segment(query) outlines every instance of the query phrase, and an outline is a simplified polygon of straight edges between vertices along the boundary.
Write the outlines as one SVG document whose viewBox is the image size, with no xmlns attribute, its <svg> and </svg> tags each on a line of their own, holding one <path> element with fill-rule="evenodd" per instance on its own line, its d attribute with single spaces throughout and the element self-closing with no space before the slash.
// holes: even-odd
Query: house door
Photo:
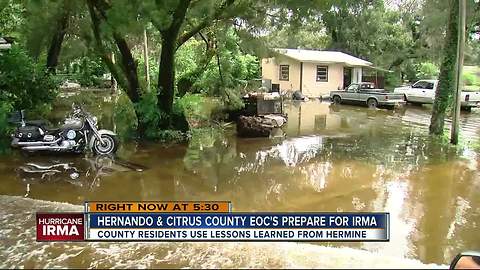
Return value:
<svg viewBox="0 0 480 270">
<path fill-rule="evenodd" d="M 352 75 L 352 68 L 346 67 L 344 67 L 343 72 L 343 87 L 344 89 L 348 87 L 351 83 Z"/>
</svg>

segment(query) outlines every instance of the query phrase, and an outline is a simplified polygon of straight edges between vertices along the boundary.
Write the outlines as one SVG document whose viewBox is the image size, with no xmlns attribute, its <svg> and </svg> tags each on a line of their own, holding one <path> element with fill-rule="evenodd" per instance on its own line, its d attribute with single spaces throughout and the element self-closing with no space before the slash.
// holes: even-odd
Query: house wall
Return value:
<svg viewBox="0 0 480 270">
<path fill-rule="evenodd" d="M 329 95 L 330 91 L 337 90 L 340 86 L 343 90 L 343 64 L 329 64 L 307 63 L 303 63 L 303 84 L 302 91 L 304 95 L 311 97 L 319 97 L 323 95 Z M 328 82 L 317 82 L 316 79 L 317 65 L 328 66 Z"/>
<path fill-rule="evenodd" d="M 302 92 L 305 96 L 313 97 L 319 97 L 323 95 L 328 95 L 330 91 L 335 90 L 339 87 L 343 88 L 343 64 L 320 64 L 303 62 L 303 69 Z M 290 58 L 279 56 L 280 57 L 262 59 L 262 79 L 271 79 L 273 84 L 280 84 L 280 88 L 282 92 L 300 90 L 300 62 Z M 316 82 L 316 69 L 317 65 L 324 65 L 328 66 L 328 82 Z M 289 65 L 289 81 L 279 81 L 280 65 Z"/>
<path fill-rule="evenodd" d="M 300 62 L 290 58 L 281 56 L 276 58 L 268 58 L 262 59 L 262 79 L 271 79 L 273 84 L 280 84 L 280 88 L 282 92 L 287 91 L 293 91 L 300 90 Z M 279 68 L 280 65 L 289 65 L 289 81 L 280 81 L 279 78 L 280 71 Z"/>
</svg>

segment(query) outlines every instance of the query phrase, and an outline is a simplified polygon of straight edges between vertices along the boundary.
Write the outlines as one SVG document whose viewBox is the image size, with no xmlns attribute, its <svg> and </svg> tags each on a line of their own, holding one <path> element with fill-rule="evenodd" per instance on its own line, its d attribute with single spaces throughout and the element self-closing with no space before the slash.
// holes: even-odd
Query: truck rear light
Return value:
<svg viewBox="0 0 480 270">
<path fill-rule="evenodd" d="M 469 101 L 469 95 L 468 93 L 465 97 L 465 101 Z"/>
</svg>

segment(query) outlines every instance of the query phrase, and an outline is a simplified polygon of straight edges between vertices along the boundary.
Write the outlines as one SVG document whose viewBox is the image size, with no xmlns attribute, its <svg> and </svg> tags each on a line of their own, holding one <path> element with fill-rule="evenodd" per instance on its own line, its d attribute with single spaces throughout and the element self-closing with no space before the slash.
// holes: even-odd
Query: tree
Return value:
<svg viewBox="0 0 480 270">
<path fill-rule="evenodd" d="M 162 40 L 159 68 L 159 73 L 157 86 L 158 90 L 158 104 L 159 110 L 163 112 L 165 116 L 165 122 L 161 125 L 167 128 L 170 124 L 170 115 L 172 111 L 173 100 L 175 92 L 174 84 L 175 80 L 175 54 L 178 48 L 191 38 L 210 25 L 215 21 L 221 19 L 221 17 L 228 8 L 232 6 L 235 0 L 226 0 L 218 4 L 214 1 L 209 0 L 199 1 L 184 0 L 176 1 L 175 5 L 169 6 L 162 2 L 156 2 L 157 9 L 163 10 L 169 17 L 169 22 L 159 21 L 157 17 L 152 13 L 148 13 L 153 24 L 161 34 Z"/>
<path fill-rule="evenodd" d="M 89 11 L 92 21 L 92 28 L 94 35 L 97 48 L 110 70 L 122 87 L 126 90 L 127 94 L 132 102 L 136 103 L 140 101 L 141 91 L 138 76 L 137 65 L 126 39 L 120 32 L 115 25 L 108 20 L 107 12 L 112 6 L 106 1 L 98 0 L 100 1 L 88 0 Z M 101 29 L 102 25 L 110 31 L 111 37 L 121 56 L 121 66 L 120 71 L 115 65 L 110 57 L 110 53 L 105 46 Z"/>
<path fill-rule="evenodd" d="M 56 23 L 48 51 L 46 65 L 48 71 L 54 73 L 56 72 L 56 67 L 57 67 L 60 54 L 65 35 L 67 31 L 68 25 L 71 9 L 70 5 L 70 1 L 64 0 L 63 3 L 63 7 L 57 16 Z"/>
<path fill-rule="evenodd" d="M 455 77 L 457 50 L 458 45 L 457 41 L 458 31 L 458 15 L 459 7 L 458 0 L 449 0 L 449 14 L 447 24 L 447 29 L 443 54 L 444 54 L 442 64 L 440 68 L 439 81 L 435 96 L 431 120 L 429 129 L 431 134 L 438 135 L 443 135 L 445 115 L 447 109 L 450 105 L 452 101 L 452 96 L 454 92 L 455 82 L 456 81 Z"/>
</svg>

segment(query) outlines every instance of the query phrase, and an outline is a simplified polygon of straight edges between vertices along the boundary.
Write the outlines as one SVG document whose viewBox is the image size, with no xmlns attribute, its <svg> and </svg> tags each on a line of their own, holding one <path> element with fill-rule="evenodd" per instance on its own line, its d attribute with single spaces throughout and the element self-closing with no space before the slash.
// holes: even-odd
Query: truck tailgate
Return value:
<svg viewBox="0 0 480 270">
<path fill-rule="evenodd" d="M 403 94 L 389 93 L 387 95 L 389 100 L 404 100 L 404 96 Z"/>
<path fill-rule="evenodd" d="M 472 91 L 462 91 L 462 101 L 480 101 L 480 92 Z"/>
</svg>

